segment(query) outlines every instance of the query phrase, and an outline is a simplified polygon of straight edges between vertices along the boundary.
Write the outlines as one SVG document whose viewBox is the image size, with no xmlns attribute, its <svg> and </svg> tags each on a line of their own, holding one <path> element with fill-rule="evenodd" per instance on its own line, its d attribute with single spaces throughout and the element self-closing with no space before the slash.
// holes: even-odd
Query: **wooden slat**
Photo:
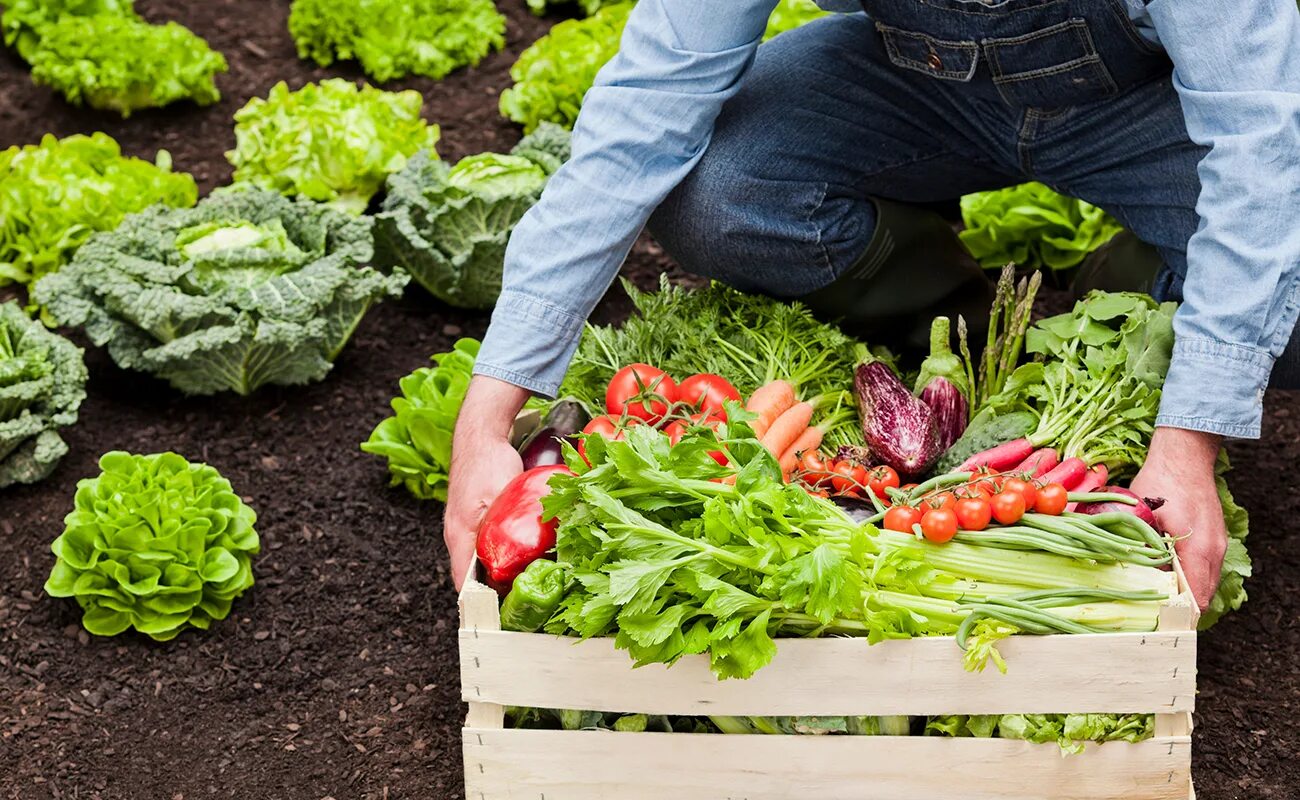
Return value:
<svg viewBox="0 0 1300 800">
<path fill-rule="evenodd" d="M 1184 737 L 1131 744 L 1090 745 L 1082 755 L 1063 757 L 1056 746 L 1013 741 L 919 737 L 732 736 L 720 735 L 465 729 L 466 800 L 663 800 L 790 800 L 795 797 L 822 800 L 1080 800 L 1187 800 L 1190 790 L 1190 738 Z"/>
<path fill-rule="evenodd" d="M 965 672 L 959 650 L 951 637 L 899 640 L 870 645 L 863 639 L 780 640 L 776 659 L 748 680 L 717 681 L 703 656 L 687 657 L 670 668 L 658 664 L 631 670 L 629 656 L 607 639 L 585 641 L 542 635 L 479 630 L 460 632 L 462 694 L 466 701 L 525 706 L 682 715 L 915 715 L 971 713 L 1170 713 L 1192 711 L 1195 703 L 1196 636 L 1189 632 L 1014 637 L 998 644 L 1009 665 L 1005 676 L 991 666 L 982 673 Z"/>
<path fill-rule="evenodd" d="M 484 585 L 470 580 L 461 592 L 459 600 L 461 635 L 476 635 L 481 631 L 500 631 L 500 615 L 496 593 Z M 478 697 L 464 697 L 468 705 L 466 727 L 500 729 L 504 724 L 504 709 L 502 705 L 484 701 Z M 465 687 L 462 681 L 462 693 L 465 694 Z M 471 569 L 476 570 L 478 566 L 476 562 Z M 462 660 L 466 657 L 462 648 Z"/>
</svg>

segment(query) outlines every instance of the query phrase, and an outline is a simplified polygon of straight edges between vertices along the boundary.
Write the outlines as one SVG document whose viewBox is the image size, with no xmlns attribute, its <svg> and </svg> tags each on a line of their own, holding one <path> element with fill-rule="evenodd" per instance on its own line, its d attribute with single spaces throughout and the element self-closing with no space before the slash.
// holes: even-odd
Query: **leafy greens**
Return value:
<svg viewBox="0 0 1300 800">
<path fill-rule="evenodd" d="M 193 209 L 153 208 L 127 218 L 117 230 L 93 236 L 66 268 L 37 282 L 34 295 L 62 325 L 83 325 L 92 342 L 104 346 L 120 367 L 153 373 L 187 394 L 207 394 L 228 390 L 247 395 L 264 384 L 297 385 L 322 379 L 369 308 L 384 297 L 398 295 L 409 278 L 404 273 L 384 274 L 365 265 L 372 253 L 370 222 L 306 201 L 294 202 L 268 191 L 249 187 L 212 194 Z"/>
<path fill-rule="evenodd" d="M 98 16 L 112 16 L 135 19 L 139 18 L 133 7 L 134 0 L 7 0 L 0 21 L 0 26 L 6 46 L 13 48 L 24 61 L 31 62 L 33 54 L 40 44 L 43 28 L 67 16 L 87 17 Z"/>
<path fill-rule="evenodd" d="M 402 171 L 390 177 L 382 212 L 375 217 L 376 258 L 379 263 L 401 267 L 438 299 L 458 307 L 491 308 L 500 292 L 506 246 L 513 228 L 539 197 L 550 175 L 569 157 L 569 133 L 553 124 L 543 123 L 536 132 L 524 138 L 509 156 L 489 153 L 464 158 L 452 168 L 425 153 L 416 154 Z"/>
<path fill-rule="evenodd" d="M 253 585 L 251 558 L 261 547 L 254 525 L 257 517 L 214 467 L 191 463 L 173 452 L 144 456 L 112 451 L 100 458 L 101 475 L 78 482 L 74 509 L 65 519 L 65 530 L 51 545 L 57 559 L 44 588 L 53 597 L 74 597 L 83 609 L 83 626 L 92 634 L 111 637 L 131 628 L 158 641 L 168 641 L 187 628 L 208 629 L 212 622 L 227 618 L 234 599 Z"/>
<path fill-rule="evenodd" d="M 926 720 L 925 735 L 935 736 L 1014 739 L 1046 744 L 1055 742 L 1064 754 L 1083 753 L 1086 742 L 1124 741 L 1134 743 L 1154 737 L 1154 716 L 1149 714 L 1088 714 L 951 715 L 930 717 Z"/>
<path fill-rule="evenodd" d="M 117 143 L 104 133 L 74 135 L 61 140 L 47 134 L 39 145 L 15 146 L 0 152 L 0 204 L 7 212 L 0 215 L 0 286 L 13 282 L 28 284 L 60 268 L 93 232 L 114 228 L 128 214 L 158 203 L 178 207 L 192 206 L 197 199 L 197 187 L 191 175 L 171 172 L 171 158 L 165 150 L 158 151 L 155 162 L 123 157 Z"/>
<path fill-rule="evenodd" d="M 301 58 L 310 58 L 321 66 L 329 66 L 337 59 L 356 59 L 369 77 L 381 82 L 414 74 L 439 79 L 461 66 L 476 65 L 487 54 L 504 46 L 506 21 L 490 0 L 294 0 L 289 14 L 289 29 Z"/>
<path fill-rule="evenodd" d="M 439 138 L 439 127 L 427 125 L 420 117 L 423 100 L 417 91 L 387 92 L 341 79 L 328 79 L 292 92 L 283 81 L 274 86 L 266 99 L 254 98 L 235 114 L 236 148 L 225 155 L 235 168 L 234 179 L 292 196 L 300 196 L 330 204 L 359 215 L 390 174 L 402 170 L 408 158 L 423 148 L 432 152 Z"/>
<path fill-rule="evenodd" d="M 1122 227 L 1102 209 L 1082 201 L 1058 194 L 1043 184 L 1032 182 L 999 190 L 970 194 L 961 199 L 961 208 L 965 229 L 958 234 L 974 258 L 985 268 L 1000 268 L 1009 262 L 1021 267 L 1063 270 L 1077 265 L 1091 252 L 1110 240 Z"/>
<path fill-rule="evenodd" d="M 823 16 L 829 13 L 818 6 L 815 0 L 780 0 L 770 16 L 763 40 L 767 41 L 784 32 L 794 29 Z"/>
<path fill-rule="evenodd" d="M 58 430 L 77 422 L 79 408 L 85 397 L 86 370 L 80 349 L 27 316 L 17 302 L 0 303 L 0 488 L 19 483 L 34 483 L 48 476 L 68 450 Z"/>
</svg>

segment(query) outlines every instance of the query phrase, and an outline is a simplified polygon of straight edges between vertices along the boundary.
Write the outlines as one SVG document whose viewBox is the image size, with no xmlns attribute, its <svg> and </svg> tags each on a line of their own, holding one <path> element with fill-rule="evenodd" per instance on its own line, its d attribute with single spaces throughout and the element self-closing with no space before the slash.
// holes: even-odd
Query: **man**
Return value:
<svg viewBox="0 0 1300 800">
<path fill-rule="evenodd" d="M 1216 588 L 1227 537 L 1211 471 L 1222 437 L 1258 438 L 1264 390 L 1295 326 L 1300 296 L 1300 19 L 1294 0 L 866 0 L 837 0 L 840 11 L 758 46 L 774 0 L 642 0 L 631 15 L 620 51 L 588 94 L 574 136 L 574 154 L 512 236 L 504 285 L 457 428 L 445 534 L 458 587 L 472 559 L 475 530 L 486 505 L 521 466 L 507 439 L 510 422 L 530 392 L 555 393 L 587 317 L 645 224 L 686 269 L 749 290 L 802 301 L 863 331 L 887 322 L 912 324 L 937 310 L 959 310 L 976 296 L 964 258 L 940 255 L 951 234 L 923 205 L 1033 179 L 1105 208 L 1160 254 L 1152 289 L 1162 299 L 1179 299 L 1174 354 L 1148 459 L 1132 486 L 1140 495 L 1166 497 L 1159 522 L 1174 535 L 1197 601 L 1205 607 Z"/>
</svg>

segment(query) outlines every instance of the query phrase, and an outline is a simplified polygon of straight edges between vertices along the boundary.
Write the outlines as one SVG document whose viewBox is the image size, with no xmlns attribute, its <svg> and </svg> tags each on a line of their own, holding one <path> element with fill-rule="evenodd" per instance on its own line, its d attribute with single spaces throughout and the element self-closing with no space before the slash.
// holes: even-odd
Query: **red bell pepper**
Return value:
<svg viewBox="0 0 1300 800">
<path fill-rule="evenodd" d="M 477 554 L 486 571 L 489 583 L 500 592 L 508 591 L 514 580 L 529 564 L 541 557 L 555 546 L 557 520 L 542 521 L 541 499 L 551 491 L 548 482 L 557 473 L 573 474 L 563 465 L 547 465 L 525 471 L 508 483 L 487 511 L 478 531 Z"/>
</svg>

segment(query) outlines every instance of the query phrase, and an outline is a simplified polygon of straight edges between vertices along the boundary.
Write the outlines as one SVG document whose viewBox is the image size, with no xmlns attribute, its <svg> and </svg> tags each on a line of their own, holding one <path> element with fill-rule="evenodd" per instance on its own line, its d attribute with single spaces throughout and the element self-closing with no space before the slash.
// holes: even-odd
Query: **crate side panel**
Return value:
<svg viewBox="0 0 1300 800">
<path fill-rule="evenodd" d="M 1011 741 L 901 737 L 746 736 L 466 729 L 464 737 L 468 800 L 596 800 L 617 796 L 621 800 L 783 800 L 809 796 L 824 800 L 913 800 L 932 797 L 954 800 L 1183 800 L 1189 797 L 1191 745 L 1189 737 L 1091 746 L 1081 755 L 1063 758 L 1056 746 Z"/>
<path fill-rule="evenodd" d="M 863 715 L 983 713 L 1176 713 L 1194 709 L 1196 672 L 1196 637 L 1194 632 L 1015 637 L 999 645 L 1009 666 L 1006 675 L 992 667 L 979 674 L 964 671 L 960 650 L 950 637 L 886 642 L 872 645 L 860 639 L 780 640 L 775 661 L 748 680 L 719 681 L 710 673 L 706 657 L 687 657 L 670 668 L 655 664 L 633 670 L 629 657 L 606 638 L 581 642 L 557 636 L 463 630 L 460 639 L 463 699 L 508 705 L 666 714 L 783 715 Z"/>
</svg>

